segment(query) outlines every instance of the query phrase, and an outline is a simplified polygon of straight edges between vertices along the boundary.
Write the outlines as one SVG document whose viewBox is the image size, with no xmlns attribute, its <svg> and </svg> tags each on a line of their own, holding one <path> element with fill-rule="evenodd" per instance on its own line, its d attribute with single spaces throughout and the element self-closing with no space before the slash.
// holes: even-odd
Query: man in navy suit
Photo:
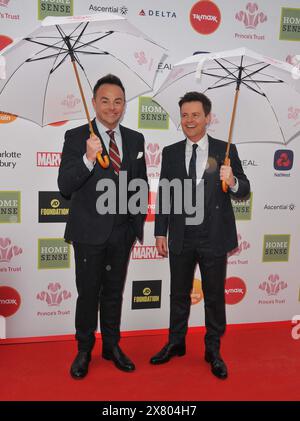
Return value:
<svg viewBox="0 0 300 421">
<path fill-rule="evenodd" d="M 143 236 L 143 226 L 146 212 L 131 212 L 129 205 L 126 212 L 120 210 L 118 198 L 126 198 L 126 206 L 133 193 L 128 191 L 128 196 L 124 195 L 124 184 L 121 184 L 121 175 L 126 174 L 126 188 L 132 180 L 143 180 L 147 190 L 147 179 L 143 135 L 120 124 L 125 108 L 125 90 L 120 79 L 113 75 L 106 75 L 96 83 L 93 93 L 93 101 L 96 117 L 92 122 L 95 135 L 90 135 L 88 124 L 67 131 L 66 133 L 58 179 L 58 186 L 63 195 L 71 198 L 70 211 L 65 232 L 65 239 L 73 243 L 75 256 L 77 297 L 75 323 L 78 352 L 69 372 L 73 378 L 80 379 L 86 376 L 91 358 L 91 352 L 95 342 L 95 333 L 97 326 L 98 310 L 100 305 L 100 323 L 102 339 L 102 357 L 113 361 L 117 368 L 129 372 L 135 369 L 134 363 L 124 354 L 119 345 L 122 298 L 130 252 L 132 245 L 137 237 L 140 241 Z M 116 210 L 102 212 L 98 205 L 101 198 L 98 184 L 109 180 L 115 186 L 116 196 L 113 200 Z M 105 169 L 98 164 L 96 157 L 99 152 L 109 154 L 111 164 Z"/>
<path fill-rule="evenodd" d="M 183 187 L 183 198 L 187 195 L 185 181 L 190 180 L 195 190 L 199 187 L 196 180 L 201 180 L 204 190 L 204 199 L 200 204 L 203 208 L 203 220 L 192 225 L 188 222 L 192 219 L 185 210 L 181 212 L 175 212 L 175 191 L 170 196 L 170 214 L 157 208 L 155 224 L 156 244 L 159 254 L 165 257 L 169 255 L 171 279 L 169 342 L 149 361 L 153 364 L 162 364 L 167 362 L 174 356 L 182 356 L 186 353 L 185 338 L 187 331 L 191 300 L 190 296 L 196 264 L 200 267 L 205 306 L 205 323 L 206 327 L 205 344 L 205 360 L 210 363 L 212 374 L 224 380 L 228 374 L 226 365 L 220 354 L 220 339 L 225 330 L 226 323 L 224 290 L 226 273 L 227 253 L 237 247 L 237 237 L 235 221 L 230 196 L 241 198 L 248 195 L 250 191 L 249 181 L 243 171 L 235 145 L 231 145 L 230 152 L 231 166 L 222 165 L 227 144 L 206 134 L 206 128 L 211 120 L 211 101 L 204 95 L 197 92 L 187 92 L 179 102 L 182 129 L 187 139 L 164 148 L 162 156 L 161 180 L 168 181 L 180 180 Z M 226 181 L 230 194 L 222 192 L 221 181 Z M 162 202 L 166 199 L 161 190 L 158 192 Z"/>
</svg>

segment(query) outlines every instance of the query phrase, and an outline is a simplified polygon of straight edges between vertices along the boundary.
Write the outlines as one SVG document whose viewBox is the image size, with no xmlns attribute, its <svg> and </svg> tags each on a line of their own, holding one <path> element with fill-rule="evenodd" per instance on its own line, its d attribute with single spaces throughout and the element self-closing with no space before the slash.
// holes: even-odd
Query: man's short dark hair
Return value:
<svg viewBox="0 0 300 421">
<path fill-rule="evenodd" d="M 110 84 L 119 86 L 122 90 L 124 94 L 124 98 L 125 96 L 125 89 L 120 79 L 116 76 L 112 74 L 108 74 L 104 76 L 97 81 L 93 89 L 93 95 L 95 99 L 97 91 L 101 85 L 106 84 Z"/>
<path fill-rule="evenodd" d="M 205 95 L 199 92 L 193 91 L 190 92 L 187 92 L 180 100 L 178 104 L 179 104 L 180 110 L 184 103 L 189 102 L 197 101 L 202 103 L 205 115 L 206 117 L 211 111 L 212 104 L 209 98 Z"/>
</svg>

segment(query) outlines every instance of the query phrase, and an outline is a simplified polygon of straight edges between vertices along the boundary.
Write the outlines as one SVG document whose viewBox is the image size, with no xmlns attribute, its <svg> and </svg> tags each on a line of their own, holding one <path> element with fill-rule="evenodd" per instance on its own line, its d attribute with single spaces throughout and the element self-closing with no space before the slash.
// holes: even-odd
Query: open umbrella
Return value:
<svg viewBox="0 0 300 421">
<path fill-rule="evenodd" d="M 90 120 L 91 104 L 87 105 L 84 96 L 84 92 L 91 96 L 93 87 L 97 80 L 102 76 L 108 73 L 113 73 L 120 76 L 126 88 L 127 100 L 152 90 L 158 64 L 165 50 L 132 25 L 123 17 L 107 13 L 90 15 L 65 17 L 48 17 L 44 19 L 39 27 L 29 35 L 7 46 L 0 54 L 0 85 L 0 110 L 6 112 L 14 114 L 44 126 L 50 123 L 69 119 L 81 119 L 87 117 L 91 134 L 93 130 Z M 98 159 L 102 161 L 102 166 L 107 167 L 109 162 L 107 156 L 104 163 L 99 153 Z M 81 97 L 77 97 L 79 88 Z"/>
<path fill-rule="evenodd" d="M 293 109 L 299 108 L 300 100 L 300 78 L 293 65 L 268 57 L 259 54 L 245 48 L 215 53 L 191 56 L 174 65 L 171 72 L 153 97 L 169 114 L 174 123 L 179 127 L 180 119 L 178 104 L 178 98 L 188 91 L 198 91 L 204 93 L 211 99 L 213 106 L 213 113 L 217 124 L 213 124 L 214 134 L 218 137 L 224 137 L 224 133 L 228 133 L 228 142 L 224 164 L 230 166 L 229 151 L 231 142 L 239 143 L 246 142 L 269 142 L 286 144 L 293 139 L 300 136 L 300 128 L 290 116 Z M 227 191 L 227 185 L 222 183 L 223 190 Z"/>
</svg>

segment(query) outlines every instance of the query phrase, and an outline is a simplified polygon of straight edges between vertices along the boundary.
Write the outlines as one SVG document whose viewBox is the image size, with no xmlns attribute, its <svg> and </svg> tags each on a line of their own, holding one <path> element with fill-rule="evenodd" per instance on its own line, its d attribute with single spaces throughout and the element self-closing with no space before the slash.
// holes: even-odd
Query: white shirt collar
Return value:
<svg viewBox="0 0 300 421">
<path fill-rule="evenodd" d="M 192 149 L 192 145 L 195 144 L 199 145 L 198 146 L 202 151 L 207 150 L 208 146 L 208 137 L 206 133 L 205 134 L 200 140 L 196 142 L 192 142 L 188 137 L 187 139 L 187 143 L 188 147 Z"/>
<path fill-rule="evenodd" d="M 105 126 L 96 118 L 96 120 L 95 118 L 97 128 L 101 136 L 105 133 L 107 136 L 107 133 L 106 132 L 111 129 L 109 129 Z M 121 136 L 120 130 L 120 126 L 119 124 L 112 130 L 119 136 Z"/>
</svg>

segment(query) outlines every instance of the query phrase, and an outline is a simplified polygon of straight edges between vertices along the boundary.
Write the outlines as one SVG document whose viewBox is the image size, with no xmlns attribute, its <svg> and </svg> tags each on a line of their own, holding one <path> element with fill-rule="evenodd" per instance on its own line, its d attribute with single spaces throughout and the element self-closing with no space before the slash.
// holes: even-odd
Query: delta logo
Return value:
<svg viewBox="0 0 300 421">
<path fill-rule="evenodd" d="M 139 13 L 139 16 L 145 17 L 164 18 L 177 18 L 176 12 L 174 11 L 169 11 L 146 9 L 141 9 Z"/>
<path fill-rule="evenodd" d="M 238 303 L 242 301 L 244 298 L 246 294 L 247 290 L 244 280 L 238 277 L 230 277 L 226 279 L 225 286 L 225 300 L 226 304 L 233 305 Z"/>
<path fill-rule="evenodd" d="M 61 157 L 62 153 L 60 152 L 37 152 L 36 157 L 36 163 L 37 167 L 59 167 L 61 162 Z"/>
<path fill-rule="evenodd" d="M 38 19 L 41 20 L 48 16 L 72 16 L 73 14 L 73 0 L 38 0 Z"/>
<path fill-rule="evenodd" d="M 263 253 L 262 262 L 288 262 L 289 258 L 290 240 L 290 234 L 268 234 L 264 235 L 263 244 Z"/>
<path fill-rule="evenodd" d="M 158 260 L 163 259 L 163 257 L 159 255 L 156 246 L 146 246 L 142 245 L 144 246 L 134 246 L 132 250 L 131 257 L 134 260 Z"/>
<path fill-rule="evenodd" d="M 198 2 L 192 6 L 190 13 L 190 21 L 191 25 L 195 31 L 203 35 L 208 35 L 214 32 L 219 28 L 221 21 L 221 13 L 217 5 L 212 1 L 204 0 Z"/>
<path fill-rule="evenodd" d="M 19 310 L 21 303 L 21 299 L 20 295 L 16 289 L 6 286 L 0 286 L 0 316 L 7 317 L 9 317 L 13 315 Z"/>
</svg>

